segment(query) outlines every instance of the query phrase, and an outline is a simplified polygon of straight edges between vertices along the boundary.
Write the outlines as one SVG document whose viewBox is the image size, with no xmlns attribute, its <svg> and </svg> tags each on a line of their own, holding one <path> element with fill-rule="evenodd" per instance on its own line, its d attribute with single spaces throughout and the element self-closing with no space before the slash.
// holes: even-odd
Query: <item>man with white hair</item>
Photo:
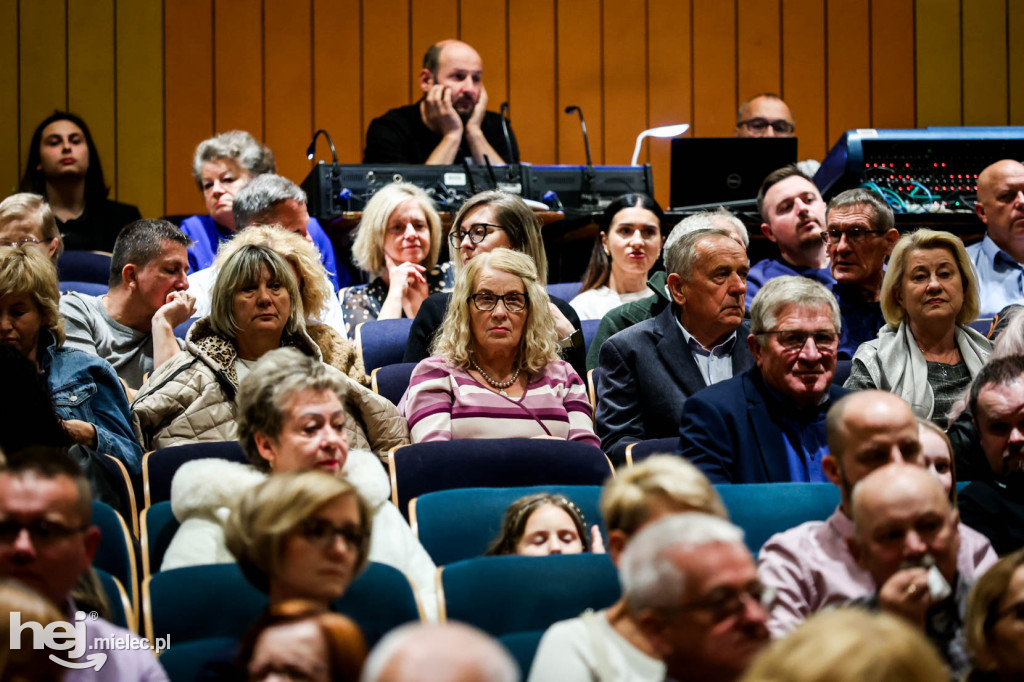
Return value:
<svg viewBox="0 0 1024 682">
<path fill-rule="evenodd" d="M 497 642 L 478 629 L 465 624 L 455 622 L 443 624 L 407 624 L 392 631 L 381 640 L 366 659 L 359 682 L 518 682 L 520 678 L 518 667 L 507 651 Z"/>
<path fill-rule="evenodd" d="M 743 543 L 743 531 L 726 521 L 706 514 L 686 513 L 669 516 L 647 526 L 634 536 L 622 556 L 619 570 L 624 596 L 638 626 L 666 666 L 667 677 L 678 682 L 730 682 L 739 678 L 769 640 L 764 603 L 770 602 L 771 594 L 758 580 L 752 557 Z"/>
</svg>

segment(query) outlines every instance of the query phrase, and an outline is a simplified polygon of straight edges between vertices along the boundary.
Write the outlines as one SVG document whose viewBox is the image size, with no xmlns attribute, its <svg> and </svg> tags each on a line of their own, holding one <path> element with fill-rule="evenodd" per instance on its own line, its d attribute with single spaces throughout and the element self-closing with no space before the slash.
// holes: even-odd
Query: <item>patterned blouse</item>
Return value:
<svg viewBox="0 0 1024 682">
<path fill-rule="evenodd" d="M 349 339 L 354 340 L 356 327 L 361 323 L 377 319 L 390 287 L 380 276 L 368 284 L 349 287 L 342 290 L 341 304 L 346 332 Z M 454 269 L 449 261 L 436 266 L 425 273 L 429 294 L 452 291 L 454 283 Z"/>
</svg>

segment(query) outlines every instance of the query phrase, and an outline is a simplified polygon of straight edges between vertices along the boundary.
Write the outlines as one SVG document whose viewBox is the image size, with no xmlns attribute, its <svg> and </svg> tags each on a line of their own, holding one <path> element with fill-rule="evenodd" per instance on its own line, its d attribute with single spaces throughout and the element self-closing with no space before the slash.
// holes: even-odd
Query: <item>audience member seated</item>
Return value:
<svg viewBox="0 0 1024 682">
<path fill-rule="evenodd" d="M 925 636 L 897 617 L 883 613 L 871 613 L 855 608 L 842 608 L 814 616 L 794 633 L 781 641 L 774 643 L 761 654 L 742 678 L 741 682 L 862 682 L 940 682 L 948 678 L 948 672 L 938 653 Z"/>
<path fill-rule="evenodd" d="M 189 265 L 192 273 L 211 267 L 220 244 L 231 239 L 237 230 L 247 227 L 250 223 L 240 224 L 233 211 L 235 197 L 250 181 L 259 176 L 277 172 L 273 152 L 246 131 L 234 130 L 219 134 L 200 143 L 195 152 L 193 160 L 193 175 L 206 203 L 208 214 L 190 216 L 182 222 L 181 229 L 193 242 L 189 250 Z M 282 210 L 290 220 L 263 220 L 259 222 L 270 223 L 279 222 L 309 238 L 316 246 L 335 291 L 349 282 L 348 271 L 337 267 L 332 243 L 317 219 L 308 217 L 305 194 L 300 190 L 282 201 L 287 204 Z M 295 227 L 289 227 L 288 222 L 295 223 Z"/>
<path fill-rule="evenodd" d="M 540 286 L 547 286 L 547 259 L 538 219 L 521 198 L 515 195 L 498 191 L 486 191 L 475 195 L 462 205 L 454 219 L 448 237 L 456 272 L 476 256 L 500 247 L 512 249 L 530 256 L 535 264 Z M 423 302 L 411 328 L 403 362 L 419 362 L 431 356 L 430 347 L 440 332 L 452 294 L 447 292 L 440 292 L 430 296 Z M 564 357 L 582 377 L 585 373 L 585 348 L 579 318 L 567 301 L 551 296 L 549 308 Z"/>
<path fill-rule="evenodd" d="M 977 317 L 978 290 L 972 267 L 960 239 L 951 233 L 922 229 L 900 238 L 893 251 L 882 284 L 881 305 L 887 324 L 879 331 L 878 338 L 863 343 L 855 353 L 850 376 L 843 386 L 852 390 L 874 388 L 889 391 L 904 398 L 919 416 L 945 426 L 950 410 L 988 359 L 992 345 L 987 338 L 967 325 Z"/>
<path fill-rule="evenodd" d="M 784 481 L 820 482 L 827 480 L 822 464 L 826 451 L 825 416 L 832 403 L 848 391 L 832 384 L 841 322 L 835 299 L 823 285 L 804 277 L 782 276 L 770 280 L 758 293 L 751 308 L 751 332 L 746 341 L 755 361 L 755 366 L 686 400 L 680 422 L 680 453 L 700 468 L 715 483 L 746 483 Z"/>
<path fill-rule="evenodd" d="M 172 482 L 171 506 L 182 527 L 166 552 L 162 570 L 190 565 L 232 561 L 224 542 L 224 507 L 231 509 L 243 494 L 268 476 L 317 470 L 348 482 L 366 502 L 373 521 L 368 560 L 388 564 L 402 571 L 418 590 L 423 604 L 432 614 L 435 566 L 391 500 L 387 473 L 373 454 L 363 449 L 349 447 L 352 421 L 345 408 L 352 384 L 323 364 L 293 349 L 271 351 L 255 365 L 251 374 L 243 381 L 238 393 L 238 436 L 250 465 L 218 459 L 199 460 L 182 465 Z M 275 516 L 255 505 L 246 509 L 269 524 L 279 524 L 282 514 Z M 308 561 L 295 564 L 307 578 Z M 228 523 L 243 523 L 246 516 Z M 314 533 L 305 539 L 317 540 Z M 371 532 L 368 524 L 363 534 Z"/>
<path fill-rule="evenodd" d="M 925 634 L 941 653 L 952 673 L 951 678 L 958 679 L 967 671 L 968 663 L 963 625 L 967 599 L 973 580 L 958 572 L 958 552 L 960 541 L 957 510 L 953 509 L 939 481 L 921 467 L 907 464 L 888 464 L 867 475 L 858 485 L 852 497 L 854 532 L 847 544 L 859 565 L 870 574 L 875 593 L 852 604 L 897 615 Z"/>
<path fill-rule="evenodd" d="M 100 530 L 91 523 L 92 503 L 89 484 L 74 460 L 57 450 L 40 455 L 25 451 L 19 454 L 9 454 L 5 468 L 0 469 L 0 577 L 18 580 L 48 599 L 61 612 L 61 620 L 74 624 L 82 650 L 77 651 L 77 664 L 104 655 L 102 675 L 87 678 L 87 673 L 74 671 L 65 676 L 67 680 L 96 679 L 155 682 L 168 680 L 151 650 L 145 649 L 139 636 L 100 618 L 76 619 L 75 613 L 81 610 L 71 594 L 81 575 L 89 570 L 100 543 Z M 59 652 L 50 658 L 71 659 L 71 652 Z M 4 666 L 0 659 L 0 673 Z"/>
<path fill-rule="evenodd" d="M 672 301 L 667 285 L 667 273 L 659 270 L 651 274 L 646 286 L 654 295 L 623 304 L 609 311 L 603 316 L 587 353 L 587 370 L 595 369 L 599 364 L 600 349 L 604 342 L 614 334 L 640 322 L 658 316 Z M 737 217 L 724 208 L 719 208 L 714 211 L 704 211 L 686 217 L 675 226 L 664 241 L 662 252 L 667 255 L 674 243 L 688 233 L 696 230 L 717 228 L 729 231 L 742 246 L 745 253 L 749 245 L 749 235 L 745 226 Z"/>
<path fill-rule="evenodd" d="M 981 297 L 980 308 L 982 316 L 988 317 L 1010 304 L 1019 303 L 1024 297 L 1024 204 L 1024 164 L 1016 160 L 1003 159 L 985 168 L 977 177 L 977 200 L 974 211 L 986 226 L 986 234 L 982 241 L 968 247 L 967 252 L 977 272 Z"/>
<path fill-rule="evenodd" d="M 626 546 L 619 565 L 619 574 L 625 599 L 638 628 L 666 667 L 666 678 L 679 682 L 731 682 L 738 679 L 769 640 L 764 603 L 767 592 L 758 579 L 753 560 L 743 542 L 743 531 L 718 517 L 691 512 L 666 517 L 640 530 Z"/>
<path fill-rule="evenodd" d="M 601 348 L 596 421 L 603 448 L 617 465 L 625 461 L 625 449 L 633 442 L 674 436 L 686 400 L 706 387 L 726 380 L 753 366 L 753 358 L 744 340 L 749 330 L 743 325 L 745 286 L 748 263 L 746 253 L 725 230 L 714 228 L 690 231 L 669 246 L 665 258 L 668 274 L 667 289 L 674 302 L 656 317 L 637 324 L 609 338 Z"/>
<path fill-rule="evenodd" d="M 584 274 L 580 293 L 569 302 L 582 320 L 599 319 L 612 309 L 626 303 L 654 295 L 653 291 L 646 286 L 650 272 L 658 260 L 664 240 L 660 229 L 665 215 L 655 200 L 645 194 L 626 194 L 617 198 L 607 206 L 598 223 L 599 232 L 593 247 L 589 264 Z"/>
<path fill-rule="evenodd" d="M 795 124 L 793 116 L 788 106 L 776 93 L 762 93 L 753 96 L 739 107 L 734 135 L 738 137 L 793 137 L 795 133 Z M 798 162 L 796 166 L 802 174 L 808 177 L 813 176 L 821 165 L 818 161 L 812 159 Z"/>
<path fill-rule="evenodd" d="M 964 522 L 987 536 L 998 554 L 1003 556 L 1024 547 L 1024 429 L 1024 356 L 1013 356 L 992 361 L 981 370 L 970 388 L 969 407 L 978 431 L 978 442 L 985 457 L 985 462 L 972 462 L 972 469 L 979 476 L 959 493 L 959 503 Z"/>
<path fill-rule="evenodd" d="M 137 433 L 148 451 L 188 442 L 234 440 L 236 433 L 236 411 L 234 398 L 240 383 L 265 353 L 280 346 L 292 346 L 319 362 L 332 349 L 319 347 L 306 332 L 302 304 L 295 276 L 287 261 L 267 246 L 245 245 L 228 258 L 220 270 L 213 289 L 211 315 L 197 321 L 189 331 L 185 349 L 156 371 L 141 389 L 132 406 Z M 406 440 L 400 417 L 388 401 L 344 377 L 352 392 L 348 403 L 350 435 L 355 446 L 382 453 Z M 335 366 L 340 374 L 346 374 L 350 365 Z M 346 355 L 336 359 L 350 363 L 352 358 Z"/>
<path fill-rule="evenodd" d="M 953 462 L 951 445 L 948 437 L 944 431 L 932 421 L 917 417 L 918 433 L 921 449 L 921 464 L 940 481 L 952 504 L 956 507 L 958 491 L 955 484 L 956 478 L 955 469 Z M 960 528 L 963 536 L 965 528 Z"/>
<path fill-rule="evenodd" d="M 758 211 L 764 221 L 761 225 L 762 234 L 779 247 L 780 258 L 766 258 L 753 265 L 748 276 L 747 307 L 759 289 L 773 277 L 784 275 L 808 277 L 829 287 L 835 283 L 822 237 L 825 229 L 826 206 L 818 189 L 808 177 L 791 165 L 772 172 L 765 178 L 758 192 Z"/>
<path fill-rule="evenodd" d="M 826 521 L 811 521 L 771 537 L 760 550 L 758 574 L 763 583 L 777 590 L 777 598 L 769 613 L 768 626 L 775 638 L 783 637 L 814 613 L 871 595 L 874 587 L 870 574 L 856 562 L 847 544 L 853 534 L 852 497 L 854 487 L 871 472 L 888 463 L 923 464 L 934 457 L 923 451 L 934 452 L 931 439 L 919 440 L 919 428 L 909 405 L 897 396 L 879 391 L 867 390 L 852 394 L 836 403 L 829 411 L 827 425 L 829 453 L 822 464 L 829 480 L 840 488 L 840 505 Z M 989 542 L 978 532 L 960 525 L 961 543 L 958 560 L 959 570 L 969 580 L 981 575 L 996 559 Z M 948 474 L 949 489 L 942 483 L 947 495 L 955 495 L 955 484 Z M 932 432 L 936 427 L 928 422 L 920 432 Z"/>
<path fill-rule="evenodd" d="M 13 579 L 0 579 L 0 678 L 17 682 L 27 681 L 58 682 L 63 679 L 67 669 L 58 663 L 59 659 L 51 658 L 51 649 L 35 647 L 36 635 L 32 627 L 12 627 L 12 622 L 20 624 L 37 623 L 44 628 L 56 628 L 66 621 L 50 601 L 32 589 Z"/>
<path fill-rule="evenodd" d="M 454 279 L 452 263 L 437 263 L 442 240 L 441 221 L 431 199 L 423 190 L 412 184 L 403 182 L 388 185 L 375 193 L 365 206 L 353 246 L 353 254 L 356 264 L 373 278 L 369 284 L 350 287 L 345 290 L 341 301 L 348 337 L 354 339 L 356 325 L 377 319 L 415 318 L 423 302 L 430 294 L 450 290 Z"/>
<path fill-rule="evenodd" d="M 597 524 L 593 526 L 594 535 L 593 546 L 589 536 L 583 514 L 575 504 L 564 496 L 545 493 L 537 493 L 516 500 L 506 510 L 499 535 L 485 553 L 489 556 L 504 555 L 547 556 L 554 554 L 575 554 L 592 551 L 604 553 Z"/>
<path fill-rule="evenodd" d="M 296 599 L 274 605 L 252 626 L 243 639 L 239 659 L 240 672 L 244 671 L 249 680 L 295 680 L 357 682 L 367 654 L 366 642 L 358 626 L 345 616 L 328 611 L 323 606 Z"/>
<path fill-rule="evenodd" d="M 111 364 L 128 388 L 138 390 L 145 377 L 178 352 L 180 345 L 174 334 L 175 327 L 189 319 L 195 313 L 195 299 L 187 291 L 187 238 L 171 223 L 161 220 L 140 220 L 125 226 L 114 245 L 109 292 L 104 296 L 92 296 L 71 291 L 60 298 L 60 311 L 65 320 L 66 346 L 99 356 Z"/>
<path fill-rule="evenodd" d="M 488 97 L 483 82 L 483 66 L 481 57 L 469 44 L 456 40 L 444 40 L 432 45 L 424 55 L 423 67 L 417 76 L 418 85 L 424 94 L 417 103 L 392 109 L 371 121 L 367 130 L 363 164 L 455 164 L 469 158 L 477 165 L 504 165 L 506 154 L 510 163 L 518 159 L 518 150 L 510 126 L 506 143 L 501 115 L 487 111 Z"/>
<path fill-rule="evenodd" d="M 211 292 L 223 264 L 242 247 L 252 245 L 267 247 L 282 257 L 289 265 L 297 280 L 302 307 L 306 322 L 306 331 L 323 352 L 325 362 L 345 371 L 351 379 L 369 387 L 370 381 L 363 369 L 363 362 L 357 359 L 357 349 L 344 336 L 344 327 L 340 307 L 314 245 L 295 232 L 291 232 L 278 225 L 252 225 L 239 232 L 235 238 L 222 244 L 212 266 L 189 277 L 191 285 L 190 292 L 196 296 L 196 315 L 207 316 L 211 311 Z"/>
<path fill-rule="evenodd" d="M 999 561 L 978 580 L 969 596 L 965 621 L 967 646 L 973 662 L 972 669 L 965 682 L 1021 682 L 1024 678 L 1024 658 L 1020 655 L 1024 642 L 1021 625 L 1024 596 L 1024 551 L 1015 551 Z"/>
<path fill-rule="evenodd" d="M 31 140 L 24 174 L 21 179 L 20 190 L 43 196 L 49 204 L 66 249 L 111 251 L 116 238 L 122 227 L 142 217 L 137 207 L 108 199 L 109 190 L 106 184 L 98 152 L 88 127 L 82 119 L 72 113 L 55 111 L 36 127 Z"/>
<path fill-rule="evenodd" d="M 578 617 L 551 625 L 541 640 L 529 676 L 529 682 L 562 682 L 570 680 L 642 681 L 659 682 L 665 679 L 665 668 L 651 643 L 640 630 L 624 596 L 610 607 L 596 613 L 587 612 Z M 726 511 L 717 493 L 706 477 L 686 461 L 672 455 L 655 455 L 634 467 L 622 470 L 605 484 L 601 499 L 601 511 L 609 534 L 608 551 L 613 562 L 618 565 L 629 539 L 642 527 L 672 513 L 698 511 L 726 519 Z"/>
<path fill-rule="evenodd" d="M 0 246 L 15 246 L 23 244 L 37 244 L 55 264 L 64 250 L 63 241 L 50 206 L 41 196 L 30 193 L 18 193 L 9 196 L 0 203 Z"/>
<path fill-rule="evenodd" d="M 115 371 L 107 362 L 93 355 L 65 346 L 63 323 L 58 308 L 60 299 L 55 267 L 41 250 L 29 245 L 0 248 L 0 342 L 11 346 L 33 362 L 46 381 L 58 416 L 74 442 L 116 457 L 132 472 L 140 472 L 142 451 L 133 435 L 128 400 Z"/>
<path fill-rule="evenodd" d="M 825 238 L 833 276 L 836 281 L 831 290 L 838 301 L 842 317 L 843 333 L 838 351 L 845 358 L 851 358 L 862 343 L 875 339 L 886 322 L 879 303 L 886 259 L 899 238 L 891 208 L 874 192 L 859 188 L 844 191 L 832 199 L 828 208 Z"/>
<path fill-rule="evenodd" d="M 460 270 L 441 334 L 434 344 L 434 356 L 419 363 L 412 373 L 404 407 L 413 442 L 484 438 L 547 438 L 574 440 L 600 447 L 600 441 L 594 433 L 590 404 L 582 380 L 568 363 L 559 359 L 557 338 L 546 292 L 530 256 L 503 248 L 476 257 Z"/>
<path fill-rule="evenodd" d="M 477 628 L 456 621 L 443 624 L 407 624 L 393 630 L 374 647 L 365 663 L 361 682 L 422 682 L 425 671 L 430 671 L 430 682 L 517 682 L 521 679 L 516 662 L 505 648 Z"/>
</svg>

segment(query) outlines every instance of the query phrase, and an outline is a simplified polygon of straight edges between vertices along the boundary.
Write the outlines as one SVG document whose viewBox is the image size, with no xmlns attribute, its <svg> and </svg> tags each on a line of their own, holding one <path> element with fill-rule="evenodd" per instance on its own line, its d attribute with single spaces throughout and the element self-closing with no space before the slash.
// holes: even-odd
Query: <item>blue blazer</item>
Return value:
<svg viewBox="0 0 1024 682">
<path fill-rule="evenodd" d="M 617 466 L 625 461 L 625 450 L 630 443 L 644 440 L 674 437 L 678 432 L 678 425 L 683 406 L 688 397 L 707 387 L 675 318 L 674 305 L 670 305 L 656 316 L 614 334 L 601 347 L 595 378 L 597 396 L 596 431 L 602 442 L 602 448 Z M 754 366 L 754 361 L 747 344 L 749 329 L 744 323 L 736 331 L 737 335 L 732 355 L 732 366 L 734 375 Z"/>
<path fill-rule="evenodd" d="M 791 481 L 787 454 L 781 427 L 776 419 L 779 409 L 786 409 L 768 392 L 759 369 L 755 367 L 731 379 L 712 386 L 686 402 L 681 416 L 679 453 L 703 471 L 713 483 L 755 483 Z M 829 405 L 850 392 L 833 384 L 829 390 Z"/>
</svg>

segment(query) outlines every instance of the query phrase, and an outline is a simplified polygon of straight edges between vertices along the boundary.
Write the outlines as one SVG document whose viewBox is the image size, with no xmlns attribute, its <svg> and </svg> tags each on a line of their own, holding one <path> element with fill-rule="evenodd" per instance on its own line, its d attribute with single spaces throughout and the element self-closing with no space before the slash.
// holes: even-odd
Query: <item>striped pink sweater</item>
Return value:
<svg viewBox="0 0 1024 682">
<path fill-rule="evenodd" d="M 569 364 L 563 361 L 550 362 L 542 373 L 530 375 L 525 394 L 519 398 L 503 397 L 482 385 L 466 371 L 452 366 L 439 357 L 430 357 L 420 362 L 413 371 L 406 399 L 405 408 L 413 442 L 494 438 L 524 438 L 547 435 L 591 444 L 600 448 L 600 439 L 595 435 L 590 404 L 582 380 Z"/>
</svg>

